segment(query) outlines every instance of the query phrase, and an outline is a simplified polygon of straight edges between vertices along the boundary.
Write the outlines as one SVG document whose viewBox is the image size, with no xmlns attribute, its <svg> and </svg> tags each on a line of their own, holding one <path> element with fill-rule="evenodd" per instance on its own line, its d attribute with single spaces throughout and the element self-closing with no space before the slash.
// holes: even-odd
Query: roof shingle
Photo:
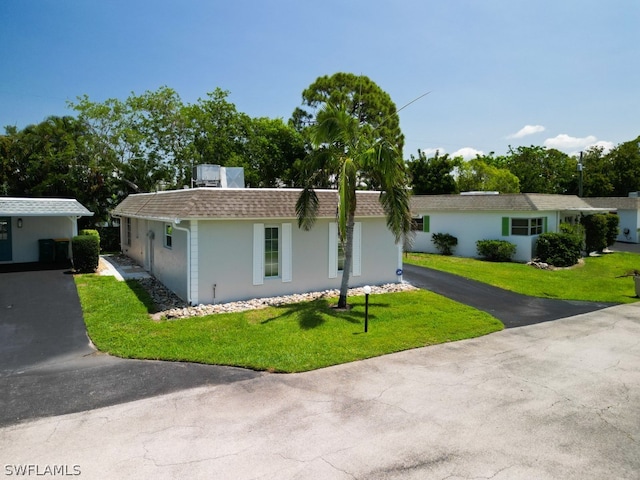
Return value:
<svg viewBox="0 0 640 480">
<path fill-rule="evenodd" d="M 566 195 L 523 193 L 521 194 L 476 194 L 454 195 L 423 195 L 411 197 L 411 209 L 414 213 L 424 211 L 539 211 L 572 210 L 589 211 L 595 208 L 581 198 L 574 195 Z"/>
<path fill-rule="evenodd" d="M 301 189 L 228 189 L 203 187 L 199 188 L 129 195 L 111 212 L 117 216 L 125 216 L 163 220 L 184 219 L 227 219 L 296 218 L 295 206 Z M 356 216 L 384 216 L 384 211 L 379 201 L 380 192 L 358 191 Z M 315 190 L 319 200 L 318 218 L 335 217 L 338 203 L 338 194 L 336 190 Z"/>
<path fill-rule="evenodd" d="M 0 216 L 92 216 L 93 214 L 75 199 L 45 198 L 0 197 Z"/>
</svg>

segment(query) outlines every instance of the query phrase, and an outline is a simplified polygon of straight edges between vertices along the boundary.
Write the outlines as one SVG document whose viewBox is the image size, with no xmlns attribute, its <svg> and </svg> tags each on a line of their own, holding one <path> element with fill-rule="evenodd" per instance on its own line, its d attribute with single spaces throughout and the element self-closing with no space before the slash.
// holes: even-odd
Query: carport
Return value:
<svg viewBox="0 0 640 480">
<path fill-rule="evenodd" d="M 70 257 L 69 247 L 71 238 L 77 234 L 77 220 L 81 217 L 94 215 L 75 199 L 47 198 L 0 197 L 0 264 L 65 261 Z"/>
</svg>

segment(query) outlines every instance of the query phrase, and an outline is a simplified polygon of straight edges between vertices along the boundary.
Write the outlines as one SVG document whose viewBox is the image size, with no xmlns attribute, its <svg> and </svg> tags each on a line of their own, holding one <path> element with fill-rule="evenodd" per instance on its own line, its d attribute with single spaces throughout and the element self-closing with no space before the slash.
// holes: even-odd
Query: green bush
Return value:
<svg viewBox="0 0 640 480">
<path fill-rule="evenodd" d="M 615 242 L 619 233 L 619 216 L 615 214 L 606 214 L 605 216 L 607 227 L 606 237 L 606 241 L 607 247 L 612 246 Z"/>
<path fill-rule="evenodd" d="M 98 230 L 92 229 L 83 229 L 81 230 L 80 230 L 78 235 L 80 236 L 91 235 L 95 236 L 100 237 Z"/>
<path fill-rule="evenodd" d="M 432 241 L 438 250 L 442 255 L 453 255 L 453 248 L 458 244 L 458 239 L 454 236 L 450 234 L 446 233 L 433 233 L 432 236 Z"/>
<path fill-rule="evenodd" d="M 601 252 L 607 247 L 607 230 L 608 230 L 606 217 L 602 214 L 595 214 L 582 217 L 581 221 L 585 229 L 585 249 L 587 254 L 594 251 Z"/>
<path fill-rule="evenodd" d="M 507 262 L 511 260 L 516 251 L 516 245 L 505 240 L 478 240 L 476 243 L 478 254 L 483 258 L 489 261 L 502 262 Z"/>
<path fill-rule="evenodd" d="M 536 247 L 536 253 L 538 258 L 543 262 L 559 267 L 565 267 L 575 265 L 581 257 L 582 245 L 582 239 L 573 234 L 549 232 L 540 235 L 537 240 Z"/>
<path fill-rule="evenodd" d="M 100 245 L 99 237 L 96 235 L 90 234 L 88 235 L 80 235 L 73 237 L 72 242 L 73 264 L 74 269 L 81 273 L 92 273 L 97 269 L 99 261 Z"/>
</svg>

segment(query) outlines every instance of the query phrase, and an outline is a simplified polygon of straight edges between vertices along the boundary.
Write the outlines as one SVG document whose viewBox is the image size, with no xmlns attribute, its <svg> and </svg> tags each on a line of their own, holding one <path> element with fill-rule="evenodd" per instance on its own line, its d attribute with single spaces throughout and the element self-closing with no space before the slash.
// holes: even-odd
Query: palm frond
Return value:
<svg viewBox="0 0 640 480">
<path fill-rule="evenodd" d="M 319 201 L 315 190 L 311 187 L 305 187 L 302 191 L 296 203 L 296 213 L 299 227 L 307 231 L 311 229 L 315 223 L 319 207 Z"/>
<path fill-rule="evenodd" d="M 386 220 L 387 226 L 394 236 L 397 243 L 411 231 L 411 222 L 412 220 L 410 208 L 410 192 L 402 185 L 393 185 L 385 189 L 380 196 L 380 200 L 386 215 Z"/>
</svg>

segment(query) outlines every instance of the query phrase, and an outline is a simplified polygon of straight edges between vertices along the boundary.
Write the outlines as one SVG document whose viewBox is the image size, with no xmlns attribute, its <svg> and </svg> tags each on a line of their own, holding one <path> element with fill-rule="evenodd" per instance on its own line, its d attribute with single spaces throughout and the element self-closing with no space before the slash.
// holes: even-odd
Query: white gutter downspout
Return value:
<svg viewBox="0 0 640 480">
<path fill-rule="evenodd" d="M 187 238 L 187 297 L 187 301 L 189 305 L 193 305 L 192 299 L 191 282 L 191 274 L 192 270 L 191 261 L 191 230 L 187 228 L 178 226 L 182 219 L 176 218 L 173 223 L 174 223 L 174 228 L 177 230 L 186 232 Z"/>
</svg>

